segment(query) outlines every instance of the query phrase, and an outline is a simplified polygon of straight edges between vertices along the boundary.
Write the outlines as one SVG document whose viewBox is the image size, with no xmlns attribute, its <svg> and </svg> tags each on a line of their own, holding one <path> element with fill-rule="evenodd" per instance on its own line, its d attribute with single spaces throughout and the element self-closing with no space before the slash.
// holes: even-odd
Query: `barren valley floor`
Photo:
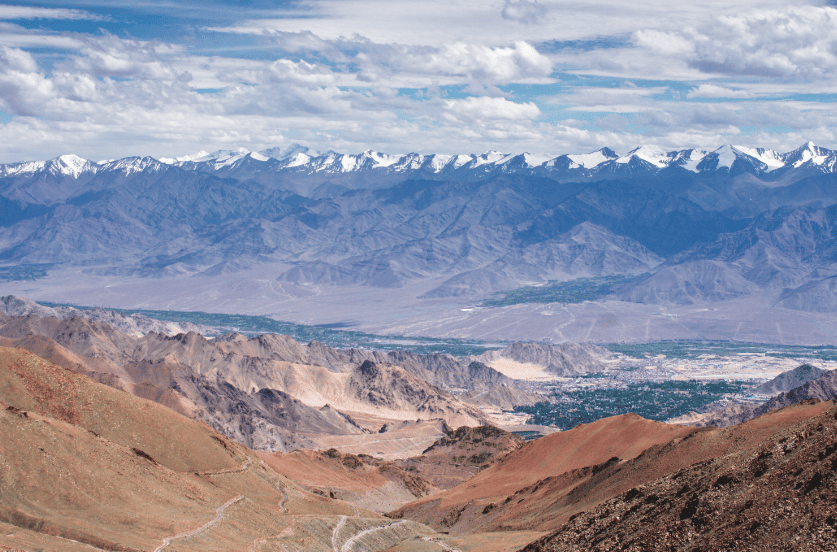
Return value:
<svg viewBox="0 0 837 552">
<path fill-rule="evenodd" d="M 611 300 L 577 303 L 530 303 L 499 307 L 481 307 L 482 299 L 465 298 L 423 299 L 422 295 L 439 285 L 440 279 L 427 280 L 400 288 L 379 288 L 367 286 L 343 286 L 299 285 L 276 281 L 280 266 L 264 266 L 252 271 L 215 276 L 185 276 L 162 278 L 142 278 L 92 275 L 82 268 L 58 269 L 39 280 L 2 282 L 2 294 L 12 294 L 40 301 L 131 309 L 152 309 L 261 315 L 296 323 L 349 329 L 378 334 L 507 341 L 582 342 L 608 343 L 671 340 L 697 340 L 751 342 L 793 345 L 837 345 L 837 318 L 831 313 L 804 312 L 773 306 L 776 297 L 766 293 L 721 302 L 676 306 L 668 306 Z"/>
</svg>

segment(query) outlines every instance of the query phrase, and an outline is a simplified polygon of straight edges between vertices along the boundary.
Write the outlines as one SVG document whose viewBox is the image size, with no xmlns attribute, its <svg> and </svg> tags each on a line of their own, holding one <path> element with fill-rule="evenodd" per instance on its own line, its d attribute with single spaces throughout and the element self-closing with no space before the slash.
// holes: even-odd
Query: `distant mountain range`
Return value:
<svg viewBox="0 0 837 552">
<path fill-rule="evenodd" d="M 183 275 L 215 276 L 270 263 L 278 279 L 289 283 L 401 287 L 433 277 L 443 282 L 427 296 L 484 297 L 494 292 L 551 281 L 617 275 L 641 276 L 616 291 L 614 298 L 632 302 L 683 305 L 767 292 L 772 303 L 788 309 L 831 312 L 837 309 L 837 251 L 834 244 L 837 196 L 836 152 L 808 143 L 788 153 L 729 145 L 710 151 L 691 149 L 668 152 L 646 145 L 621 155 L 607 148 L 586 154 L 549 157 L 488 152 L 481 155 L 391 155 L 370 151 L 357 155 L 311 152 L 300 145 L 253 152 L 238 150 L 162 159 L 132 157 L 95 163 L 69 154 L 51 160 L 0 165 L 0 267 L 70 265 L 83 267 L 84 273 L 152 277 Z"/>
</svg>

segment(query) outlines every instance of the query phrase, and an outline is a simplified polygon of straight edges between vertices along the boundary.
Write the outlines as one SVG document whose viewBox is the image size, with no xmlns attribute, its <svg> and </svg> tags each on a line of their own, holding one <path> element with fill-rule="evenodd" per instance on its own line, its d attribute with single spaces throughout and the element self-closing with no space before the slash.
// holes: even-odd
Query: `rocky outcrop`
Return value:
<svg viewBox="0 0 837 552">
<path fill-rule="evenodd" d="M 548 402 L 550 398 L 539 393 L 529 393 L 502 384 L 493 386 L 486 388 L 476 389 L 458 396 L 459 399 L 470 404 L 482 407 L 498 408 L 504 410 L 512 410 L 517 406 L 530 406 L 540 402 Z"/>
<path fill-rule="evenodd" d="M 798 367 L 780 374 L 771 380 L 761 384 L 753 390 L 754 393 L 766 395 L 774 395 L 794 389 L 803 385 L 808 382 L 816 379 L 825 374 L 827 370 L 821 369 L 808 364 L 803 364 Z"/>
</svg>

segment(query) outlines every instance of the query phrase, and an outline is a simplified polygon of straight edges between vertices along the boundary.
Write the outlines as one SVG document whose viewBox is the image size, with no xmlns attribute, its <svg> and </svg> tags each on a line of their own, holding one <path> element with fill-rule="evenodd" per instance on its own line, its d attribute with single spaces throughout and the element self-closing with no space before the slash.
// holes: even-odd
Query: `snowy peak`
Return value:
<svg viewBox="0 0 837 552">
<path fill-rule="evenodd" d="M 633 150 L 626 155 L 615 160 L 616 163 L 621 164 L 629 163 L 634 158 L 638 158 L 659 168 L 665 168 L 671 163 L 671 155 L 657 146 L 653 145 L 643 145 Z"/>
<path fill-rule="evenodd" d="M 76 179 L 85 174 L 89 174 L 97 172 L 99 165 L 90 161 L 73 154 L 66 154 L 47 161 L 38 161 L 17 163 L 0 166 L 0 176 L 34 175 L 38 173 L 47 173 L 56 176 L 68 176 Z"/>
<path fill-rule="evenodd" d="M 103 171 L 120 172 L 127 176 L 128 175 L 139 172 L 158 172 L 164 168 L 165 164 L 151 157 L 130 157 L 112 161 L 102 164 L 101 168 Z"/>
<path fill-rule="evenodd" d="M 77 156 L 73 154 L 67 154 L 51 160 L 47 164 L 47 169 L 56 174 L 60 174 L 70 176 L 77 179 L 83 173 L 91 171 L 95 172 L 94 164 L 89 161 Z"/>
<path fill-rule="evenodd" d="M 750 148 L 743 146 L 731 146 L 740 154 L 742 154 L 763 164 L 765 173 L 775 170 L 784 166 L 783 156 L 772 150 L 761 148 Z"/>
<path fill-rule="evenodd" d="M 784 155 L 783 160 L 785 164 L 790 165 L 797 168 L 809 162 L 814 165 L 820 166 L 826 163 L 830 156 L 833 160 L 834 153 L 824 148 L 820 148 L 814 145 L 814 143 L 809 141 L 799 148 Z"/>
<path fill-rule="evenodd" d="M 559 174 L 593 179 L 598 174 L 630 172 L 639 169 L 653 171 L 674 167 L 698 173 L 706 171 L 748 172 L 759 174 L 798 169 L 829 173 L 837 171 L 837 153 L 809 142 L 790 152 L 780 153 L 774 150 L 727 144 L 710 151 L 695 149 L 667 151 L 655 145 L 643 145 L 621 156 L 607 147 L 585 154 L 564 154 L 557 157 L 527 153 L 509 154 L 493 150 L 477 155 L 418 154 L 389 154 L 369 149 L 356 155 L 330 151 L 318 154 L 299 144 L 253 152 L 243 148 L 208 152 L 203 150 L 191 155 L 156 160 L 150 157 L 131 157 L 97 164 L 71 154 L 49 160 L 0 165 L 0 177 L 29 176 L 43 173 L 77 179 L 83 175 L 92 175 L 101 170 L 122 172 L 126 175 L 145 171 L 158 171 L 169 165 L 192 171 L 233 173 L 239 170 L 254 170 L 263 174 L 282 171 L 305 174 L 344 174 L 374 171 L 378 174 L 418 173 L 423 174 L 470 175 L 465 178 L 482 178 L 495 172 L 513 174 L 536 171 L 532 174 Z"/>
<path fill-rule="evenodd" d="M 616 160 L 619 156 L 610 149 L 605 147 L 590 153 L 584 154 L 575 154 L 565 155 L 551 160 L 545 165 L 550 166 L 556 166 L 559 159 L 564 158 L 568 159 L 570 163 L 568 168 L 579 168 L 592 169 L 608 161 Z"/>
<path fill-rule="evenodd" d="M 257 152 L 262 156 L 275 159 L 281 161 L 297 156 L 299 154 L 312 154 L 311 150 L 308 147 L 295 143 L 285 148 L 277 147 L 270 148 Z M 316 151 L 312 153 L 316 155 Z"/>
</svg>

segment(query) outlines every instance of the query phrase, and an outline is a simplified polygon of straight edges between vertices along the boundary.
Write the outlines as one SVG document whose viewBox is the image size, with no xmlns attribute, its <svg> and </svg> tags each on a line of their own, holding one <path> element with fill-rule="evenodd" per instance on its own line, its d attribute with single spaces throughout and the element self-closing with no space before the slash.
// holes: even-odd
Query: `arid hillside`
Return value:
<svg viewBox="0 0 837 552">
<path fill-rule="evenodd" d="M 25 351 L 0 347 L 0 490 L 0 543 L 4 550 L 43 550 L 79 551 L 93 548 L 112 551 L 211 550 L 304 550 L 329 552 L 357 549 L 380 551 L 410 538 L 426 545 L 424 550 L 438 550 L 435 532 L 414 522 L 395 522 L 310 489 L 280 474 L 249 449 L 165 407 L 100 384 Z"/>
</svg>

